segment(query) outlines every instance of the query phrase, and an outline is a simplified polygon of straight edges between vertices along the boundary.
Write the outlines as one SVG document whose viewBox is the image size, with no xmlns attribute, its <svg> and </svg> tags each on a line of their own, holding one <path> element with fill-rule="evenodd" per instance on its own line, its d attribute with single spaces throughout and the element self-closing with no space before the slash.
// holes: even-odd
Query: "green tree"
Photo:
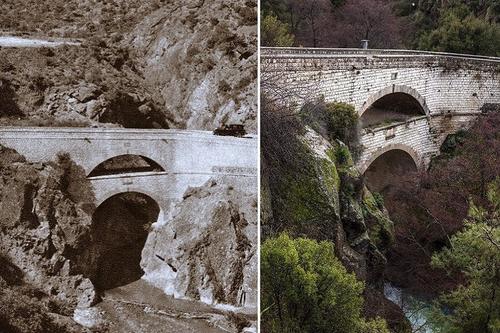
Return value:
<svg viewBox="0 0 500 333">
<path fill-rule="evenodd" d="M 293 239 L 284 233 L 276 238 L 270 238 L 263 243 L 261 250 L 262 309 L 263 329 L 268 332 L 362 333 L 389 333 L 385 321 L 378 319 L 367 321 L 360 315 L 363 303 L 362 294 L 364 287 L 363 282 L 357 281 L 354 274 L 348 273 L 339 260 L 335 257 L 332 243 L 325 241 L 319 243 L 314 240 L 302 238 Z"/>
<path fill-rule="evenodd" d="M 289 28 L 287 24 L 281 22 L 276 16 L 270 14 L 268 15 L 263 15 L 261 26 L 261 44 L 265 46 L 288 47 L 294 45 L 294 36 L 290 33 Z"/>
<path fill-rule="evenodd" d="M 500 179 L 490 185 L 488 193 L 488 199 L 491 205 L 488 210 L 477 206 L 471 203 L 469 213 L 469 217 L 465 222 L 463 230 L 452 236 L 449 246 L 433 256 L 432 264 L 436 267 L 445 269 L 451 274 L 461 273 L 467 282 L 451 292 L 440 297 L 438 307 L 435 311 L 437 332 L 465 333 L 482 332 L 489 333 L 500 332 L 500 194 Z M 444 313 L 437 309 L 449 309 Z"/>
<path fill-rule="evenodd" d="M 448 10 L 444 10 L 437 27 L 424 33 L 420 36 L 417 44 L 419 49 L 438 51 L 475 54 L 489 55 L 493 56 L 500 55 L 500 27 L 498 24 L 476 16 L 472 14 L 469 8 L 465 6 L 458 6 Z"/>
</svg>

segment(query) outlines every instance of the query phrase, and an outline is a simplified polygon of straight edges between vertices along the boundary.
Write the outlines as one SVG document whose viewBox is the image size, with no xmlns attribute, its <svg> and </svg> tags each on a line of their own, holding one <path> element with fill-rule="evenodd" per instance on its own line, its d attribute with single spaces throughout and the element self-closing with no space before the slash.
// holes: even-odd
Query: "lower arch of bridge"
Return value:
<svg viewBox="0 0 500 333">
<path fill-rule="evenodd" d="M 364 172 L 365 182 L 368 188 L 372 191 L 386 194 L 392 187 L 401 183 L 405 178 L 409 174 L 417 171 L 420 163 L 416 154 L 411 148 L 403 147 L 386 149 L 375 155 Z"/>
<path fill-rule="evenodd" d="M 88 256 L 90 263 L 88 270 L 90 278 L 98 290 L 102 291 L 128 284 L 141 278 L 143 272 L 140 266 L 142 252 L 152 223 L 156 222 L 161 214 L 161 209 L 156 201 L 149 196 L 138 192 L 124 192 L 110 197 L 98 206 L 93 215 L 92 222 L 91 243 L 88 249 Z"/>
<path fill-rule="evenodd" d="M 424 98 L 414 89 L 406 86 L 394 85 L 385 88 L 372 95 L 363 106 L 360 112 L 360 120 L 363 127 L 376 127 L 406 120 L 412 118 L 429 114 L 429 110 L 426 105 Z"/>
<path fill-rule="evenodd" d="M 88 175 L 89 177 L 118 174 L 139 172 L 158 171 L 165 171 L 165 169 L 158 163 L 152 159 L 142 155 L 132 154 L 125 154 L 112 157 L 102 162 L 92 169 Z"/>
</svg>

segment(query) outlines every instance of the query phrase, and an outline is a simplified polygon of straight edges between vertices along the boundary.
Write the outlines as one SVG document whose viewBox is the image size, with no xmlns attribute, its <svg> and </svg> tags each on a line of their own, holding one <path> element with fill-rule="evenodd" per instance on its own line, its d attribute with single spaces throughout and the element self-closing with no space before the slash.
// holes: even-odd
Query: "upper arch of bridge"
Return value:
<svg viewBox="0 0 500 333">
<path fill-rule="evenodd" d="M 403 144 L 391 144 L 382 148 L 371 154 L 371 156 L 363 163 L 359 166 L 359 170 L 363 175 L 366 171 L 374 161 L 385 153 L 389 151 L 398 150 L 402 151 L 410 156 L 414 162 L 418 170 L 423 164 L 423 159 L 421 155 L 414 149 L 411 146 Z"/>
<path fill-rule="evenodd" d="M 165 161 L 158 156 L 159 152 L 155 152 L 152 148 L 150 153 L 148 150 L 140 147 L 125 147 L 122 149 L 116 149 L 116 148 L 112 151 L 99 154 L 99 158 L 92 161 L 82 161 L 87 176 L 88 176 L 101 165 L 106 162 L 118 157 L 125 156 L 138 156 L 150 161 L 154 163 L 160 167 L 164 170 L 168 170 L 168 166 L 165 165 Z"/>
<path fill-rule="evenodd" d="M 158 171 L 165 171 L 165 169 L 154 160 L 142 155 L 128 154 L 123 155 L 118 155 L 107 159 L 99 164 L 87 174 L 88 177 L 104 175 L 105 174 L 111 174 L 131 172 Z"/>
<path fill-rule="evenodd" d="M 421 94 L 415 89 L 408 86 L 402 85 L 392 85 L 386 87 L 371 95 L 364 103 L 358 113 L 360 117 L 375 103 L 382 98 L 389 95 L 398 93 L 407 95 L 412 97 L 418 103 L 425 115 L 430 115 L 430 110 L 427 105 L 425 100 Z"/>
</svg>

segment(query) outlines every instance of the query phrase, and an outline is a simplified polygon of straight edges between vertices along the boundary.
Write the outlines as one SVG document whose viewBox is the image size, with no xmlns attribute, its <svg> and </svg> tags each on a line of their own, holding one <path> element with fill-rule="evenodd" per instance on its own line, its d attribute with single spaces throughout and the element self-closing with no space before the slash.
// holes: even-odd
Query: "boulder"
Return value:
<svg viewBox="0 0 500 333">
<path fill-rule="evenodd" d="M 155 223 L 144 248 L 142 266 L 145 272 L 145 279 L 168 294 L 180 298 L 188 298 L 198 300 L 211 304 L 227 304 L 240 307 L 256 307 L 257 293 L 257 201 L 255 191 L 247 192 L 237 184 L 211 181 L 201 187 L 189 189 L 184 196 L 184 200 L 177 204 L 169 220 Z"/>
</svg>

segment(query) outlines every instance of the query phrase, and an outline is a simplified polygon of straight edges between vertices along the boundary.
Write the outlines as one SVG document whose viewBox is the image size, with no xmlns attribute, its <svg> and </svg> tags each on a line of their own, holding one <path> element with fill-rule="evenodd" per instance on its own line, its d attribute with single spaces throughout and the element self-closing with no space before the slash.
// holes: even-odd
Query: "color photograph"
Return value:
<svg viewBox="0 0 500 333">
<path fill-rule="evenodd" d="M 261 332 L 410 333 L 500 333 L 500 224 L 500 4 L 495 1 L 314 0 L 261 0 L 260 50 L 261 224 Z"/>
<path fill-rule="evenodd" d="M 0 333 L 500 333 L 500 0 L 10 0 L 0 0 Z"/>
</svg>

